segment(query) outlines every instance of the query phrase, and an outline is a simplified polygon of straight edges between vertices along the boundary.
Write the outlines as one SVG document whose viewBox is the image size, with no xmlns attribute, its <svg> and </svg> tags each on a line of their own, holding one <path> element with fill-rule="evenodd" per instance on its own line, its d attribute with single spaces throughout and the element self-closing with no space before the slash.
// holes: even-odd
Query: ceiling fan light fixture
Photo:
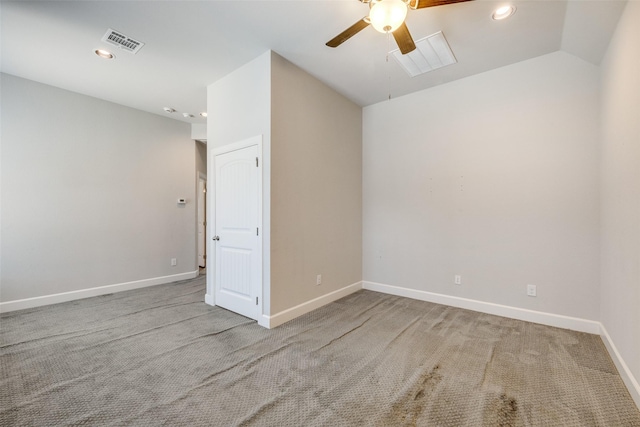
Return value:
<svg viewBox="0 0 640 427">
<path fill-rule="evenodd" d="M 502 20 L 507 18 L 511 16 L 515 13 L 516 9 L 515 6 L 511 5 L 505 5 L 495 10 L 492 15 L 492 19 L 495 20 Z"/>
<path fill-rule="evenodd" d="M 406 3 L 402 0 L 377 0 L 371 7 L 369 16 L 372 26 L 378 31 L 382 33 L 390 33 L 396 30 L 404 21 L 406 17 L 408 8 Z"/>
</svg>

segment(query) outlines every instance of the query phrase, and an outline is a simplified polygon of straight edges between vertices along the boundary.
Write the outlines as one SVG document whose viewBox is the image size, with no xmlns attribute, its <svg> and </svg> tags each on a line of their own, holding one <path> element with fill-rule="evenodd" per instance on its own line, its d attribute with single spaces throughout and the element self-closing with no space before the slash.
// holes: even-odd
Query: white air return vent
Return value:
<svg viewBox="0 0 640 427">
<path fill-rule="evenodd" d="M 101 40 L 108 43 L 118 47 L 131 53 L 135 54 L 143 47 L 145 43 L 131 38 L 119 32 L 109 28 Z"/>
<path fill-rule="evenodd" d="M 457 61 L 441 30 L 440 31 L 415 42 L 416 49 L 409 53 L 404 55 L 397 49 L 391 52 L 397 61 L 407 72 L 412 77 L 449 65 L 456 63 Z"/>
</svg>

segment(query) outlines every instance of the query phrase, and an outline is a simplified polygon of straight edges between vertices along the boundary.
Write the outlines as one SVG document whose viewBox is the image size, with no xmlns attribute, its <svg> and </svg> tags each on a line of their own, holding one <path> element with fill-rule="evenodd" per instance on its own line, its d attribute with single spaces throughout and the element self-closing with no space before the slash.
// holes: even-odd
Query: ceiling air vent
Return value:
<svg viewBox="0 0 640 427">
<path fill-rule="evenodd" d="M 136 54 L 144 45 L 144 43 L 137 40 L 131 38 L 119 32 L 109 28 L 101 40 L 108 43 L 116 46 L 131 53 Z"/>
<path fill-rule="evenodd" d="M 396 60 L 411 77 L 413 77 L 457 62 L 442 32 L 441 31 L 415 42 L 416 49 L 409 53 L 404 55 L 397 49 L 391 52 Z"/>
</svg>

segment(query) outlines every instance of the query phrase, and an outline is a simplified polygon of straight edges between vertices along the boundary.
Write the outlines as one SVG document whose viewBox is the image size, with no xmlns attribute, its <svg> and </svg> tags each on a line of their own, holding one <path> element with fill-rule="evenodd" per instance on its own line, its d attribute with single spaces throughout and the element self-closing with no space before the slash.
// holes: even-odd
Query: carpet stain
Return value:
<svg viewBox="0 0 640 427">
<path fill-rule="evenodd" d="M 402 425 L 407 426 L 418 426 L 418 420 L 423 413 L 428 404 L 432 401 L 432 396 L 433 392 L 443 378 L 438 364 L 429 371 L 424 372 L 398 396 L 389 413 L 386 420 L 382 425 L 392 425 L 402 419 Z"/>
<path fill-rule="evenodd" d="M 516 399 L 502 392 L 497 398 L 492 400 L 485 411 L 484 425 L 490 425 L 500 427 L 515 427 L 518 423 L 518 403 Z"/>
<path fill-rule="evenodd" d="M 205 285 L 203 277 L 190 282 L 162 285 L 118 293 L 111 298 L 79 300 L 73 307 L 66 303 L 0 315 L 0 407 L 0 427 L 86 425 L 98 427 L 113 425 L 191 427 L 254 425 L 286 427 L 327 426 L 353 427 L 368 426 L 490 427 L 503 426 L 640 427 L 640 414 L 599 337 L 581 334 L 362 290 L 271 330 L 221 308 L 204 304 Z M 200 287 L 200 294 L 192 293 L 191 283 Z"/>
</svg>

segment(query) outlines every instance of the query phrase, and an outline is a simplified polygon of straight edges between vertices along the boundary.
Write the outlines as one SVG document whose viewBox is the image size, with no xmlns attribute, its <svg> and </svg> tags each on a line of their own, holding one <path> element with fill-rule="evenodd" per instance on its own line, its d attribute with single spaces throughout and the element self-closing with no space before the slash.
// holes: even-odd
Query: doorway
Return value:
<svg viewBox="0 0 640 427">
<path fill-rule="evenodd" d="M 209 276 L 212 281 L 214 304 L 230 310 L 255 320 L 258 318 L 262 301 L 262 167 L 261 163 L 262 143 L 261 137 L 256 137 L 251 139 L 228 145 L 212 150 L 212 171 L 214 178 L 211 200 L 212 208 L 208 215 L 208 219 L 211 226 L 211 236 L 207 240 L 212 244 L 210 252 L 213 270 Z"/>
<path fill-rule="evenodd" d="M 196 229 L 195 244 L 196 264 L 198 268 L 198 275 L 205 275 L 207 271 L 207 252 L 209 248 L 207 246 L 207 234 L 211 232 L 207 228 L 207 175 L 208 169 L 207 165 L 208 161 L 206 140 L 195 140 L 196 154 L 195 163 L 196 161 L 195 198 Z"/>
<path fill-rule="evenodd" d="M 206 273 L 206 202 L 207 180 L 206 175 L 200 172 L 198 178 L 197 225 L 198 234 L 197 236 L 198 242 L 198 265 L 200 270 L 200 274 Z"/>
</svg>

